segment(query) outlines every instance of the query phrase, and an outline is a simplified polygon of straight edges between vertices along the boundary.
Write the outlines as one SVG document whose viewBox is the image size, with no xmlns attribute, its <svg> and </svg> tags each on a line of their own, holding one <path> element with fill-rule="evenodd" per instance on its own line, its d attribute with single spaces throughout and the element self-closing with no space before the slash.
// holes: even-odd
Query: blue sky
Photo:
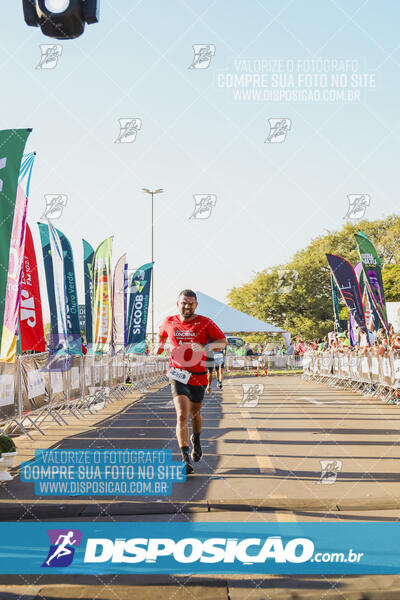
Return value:
<svg viewBox="0 0 400 600">
<path fill-rule="evenodd" d="M 257 271 L 285 261 L 319 234 L 342 227 L 347 209 L 347 194 L 367 193 L 372 197 L 366 216 L 371 219 L 380 218 L 398 210 L 398 187 L 395 175 L 399 145 L 398 108 L 400 53 L 398 30 L 400 3 L 392 1 L 334 0 L 229 2 L 224 0 L 205 1 L 101 0 L 101 23 L 88 27 L 80 39 L 62 42 L 62 54 L 55 69 L 36 69 L 40 56 L 39 44 L 53 43 L 40 30 L 25 26 L 20 1 L 2 0 L 0 11 L 1 128 L 33 127 L 26 150 L 38 152 L 31 185 L 28 219 L 31 223 L 40 266 L 42 261 L 36 223 L 44 212 L 44 194 L 67 193 L 68 205 L 55 225 L 67 235 L 73 247 L 80 300 L 83 304 L 82 236 L 95 246 L 110 235 L 114 235 L 114 263 L 126 251 L 131 269 L 149 261 L 151 252 L 150 199 L 140 188 L 164 188 L 165 192 L 157 197 L 155 261 L 156 321 L 173 312 L 177 291 L 188 286 L 225 301 L 228 289 L 248 281 Z M 273 71 L 280 60 L 286 65 L 320 59 L 357 61 L 356 74 L 368 74 L 368 87 L 360 89 L 360 101 L 239 100 L 231 90 L 218 86 L 222 74 L 237 74 L 241 60 L 254 67 L 259 59 Z M 120 118 L 140 118 L 143 124 L 134 143 L 116 144 Z M 208 220 L 191 220 L 195 194 L 216 194 L 217 201 Z M 265 143 L 270 118 L 289 118 L 292 125 L 283 143 Z M 188 69 L 193 59 L 193 44 L 214 44 L 216 49 L 208 69 Z M 43 272 L 41 266 L 45 316 L 48 312 Z"/>
</svg>

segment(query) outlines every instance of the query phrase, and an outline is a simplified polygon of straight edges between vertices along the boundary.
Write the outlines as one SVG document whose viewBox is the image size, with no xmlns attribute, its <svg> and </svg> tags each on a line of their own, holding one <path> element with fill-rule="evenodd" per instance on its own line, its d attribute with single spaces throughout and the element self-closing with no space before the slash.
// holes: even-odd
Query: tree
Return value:
<svg viewBox="0 0 400 600">
<path fill-rule="evenodd" d="M 338 232 L 329 232 L 315 239 L 304 249 L 298 251 L 288 263 L 261 271 L 248 283 L 231 289 L 228 294 L 228 300 L 231 306 L 255 317 L 272 323 L 292 333 L 309 339 L 322 337 L 332 329 L 333 314 L 330 279 L 330 271 L 325 254 L 330 253 L 341 255 L 354 265 L 360 260 L 353 235 L 360 230 L 368 236 L 374 244 L 385 266 L 383 271 L 388 282 L 391 297 L 400 288 L 400 277 L 398 263 L 400 264 L 400 217 L 392 215 L 383 220 L 363 221 L 356 226 L 348 223 Z"/>
<path fill-rule="evenodd" d="M 384 288 L 385 296 L 387 302 L 395 302 L 400 301 L 400 264 L 389 264 L 383 267 L 382 276 Z"/>
<path fill-rule="evenodd" d="M 50 322 L 44 324 L 44 336 L 46 343 L 50 343 L 51 331 L 51 327 Z"/>
</svg>

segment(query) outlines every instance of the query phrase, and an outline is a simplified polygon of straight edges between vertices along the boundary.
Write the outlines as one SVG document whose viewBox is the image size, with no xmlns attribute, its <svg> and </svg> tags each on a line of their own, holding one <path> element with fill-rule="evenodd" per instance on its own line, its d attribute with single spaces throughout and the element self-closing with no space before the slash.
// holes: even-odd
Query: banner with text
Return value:
<svg viewBox="0 0 400 600">
<path fill-rule="evenodd" d="M 60 231 L 56 230 L 60 239 L 63 253 L 64 284 L 66 305 L 66 314 L 68 342 L 68 351 L 72 354 L 82 354 L 82 346 L 79 317 L 79 308 L 73 257 L 72 249 L 69 241 L 65 235 Z"/>
<path fill-rule="evenodd" d="M 112 315 L 112 341 L 114 350 L 116 353 L 124 350 L 125 342 L 125 271 L 126 253 L 120 257 L 115 267 L 113 282 L 113 299 L 112 306 L 113 310 Z"/>
<path fill-rule="evenodd" d="M 45 352 L 45 344 L 41 300 L 39 280 L 35 250 L 31 231 L 28 224 L 26 224 L 26 232 L 21 287 L 21 299 L 19 311 L 19 322 L 22 351 L 26 351 Z"/>
<path fill-rule="evenodd" d="M 365 317 L 360 290 L 356 274 L 351 264 L 346 260 L 338 255 L 326 254 L 327 259 L 333 276 L 343 299 L 349 309 L 350 314 L 354 317 L 355 321 L 362 331 L 367 333 L 367 329 L 365 321 Z"/>
<path fill-rule="evenodd" d="M 298 575 L 305 574 L 337 575 L 400 574 L 400 555 L 398 548 L 399 522 L 348 522 L 316 523 L 304 522 L 288 523 L 191 522 L 179 523 L 165 520 L 157 523 L 141 522 L 58 521 L 54 522 L 0 522 L 0 574 L 38 574 L 42 575 L 73 574 L 101 575 L 110 574 L 208 574 L 212 575 L 233 574 L 257 575 L 264 574 Z"/>
<path fill-rule="evenodd" d="M 86 342 L 89 350 L 93 341 L 92 328 L 92 297 L 93 291 L 92 268 L 94 253 L 94 249 L 87 241 L 83 239 L 84 273 L 85 306 L 86 332 Z"/>
<path fill-rule="evenodd" d="M 363 269 L 366 285 L 368 289 L 372 303 L 375 308 L 386 331 L 389 332 L 387 318 L 385 298 L 382 278 L 381 261 L 377 254 L 375 247 L 366 235 L 360 232 L 355 237 Z"/>
<path fill-rule="evenodd" d="M 111 348 L 112 326 L 112 276 L 111 271 L 112 247 L 113 237 L 109 237 L 98 246 L 94 255 L 92 272 L 93 274 L 93 303 L 92 310 L 93 326 L 93 352 L 108 352 Z"/>
<path fill-rule="evenodd" d="M 2 331 L 7 293 L 7 287 L 9 268 L 10 246 L 13 227 L 14 213 L 15 205 L 17 197 L 17 189 L 20 170 L 23 153 L 26 142 L 31 130 L 25 129 L 17 130 L 1 130 L 0 133 L 0 330 Z"/>
<path fill-rule="evenodd" d="M 144 353 L 145 347 L 146 330 L 150 295 L 152 270 L 154 263 L 147 263 L 135 272 L 130 279 L 128 286 L 129 307 L 128 308 L 127 342 L 126 353 Z"/>
</svg>

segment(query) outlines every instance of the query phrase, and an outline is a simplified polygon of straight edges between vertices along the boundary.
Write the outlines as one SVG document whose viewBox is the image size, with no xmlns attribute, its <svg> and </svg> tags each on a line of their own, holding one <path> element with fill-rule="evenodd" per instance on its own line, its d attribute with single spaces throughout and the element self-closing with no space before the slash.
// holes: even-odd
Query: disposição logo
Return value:
<svg viewBox="0 0 400 600">
<path fill-rule="evenodd" d="M 80 530 L 74 529 L 54 529 L 46 531 L 49 537 L 50 545 L 47 557 L 41 567 L 67 567 L 72 563 L 74 556 L 75 550 L 74 546 L 79 547 L 82 540 L 82 534 Z"/>
</svg>

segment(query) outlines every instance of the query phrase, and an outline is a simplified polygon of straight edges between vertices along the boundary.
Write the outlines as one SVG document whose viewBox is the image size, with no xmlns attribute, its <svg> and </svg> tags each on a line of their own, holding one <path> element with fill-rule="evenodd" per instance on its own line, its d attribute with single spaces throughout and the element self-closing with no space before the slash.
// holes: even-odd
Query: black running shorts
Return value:
<svg viewBox="0 0 400 600">
<path fill-rule="evenodd" d="M 196 403 L 201 403 L 203 400 L 206 386 L 201 385 L 197 386 L 187 384 L 171 379 L 171 389 L 173 397 L 184 395 L 188 397 L 191 402 Z"/>
</svg>

